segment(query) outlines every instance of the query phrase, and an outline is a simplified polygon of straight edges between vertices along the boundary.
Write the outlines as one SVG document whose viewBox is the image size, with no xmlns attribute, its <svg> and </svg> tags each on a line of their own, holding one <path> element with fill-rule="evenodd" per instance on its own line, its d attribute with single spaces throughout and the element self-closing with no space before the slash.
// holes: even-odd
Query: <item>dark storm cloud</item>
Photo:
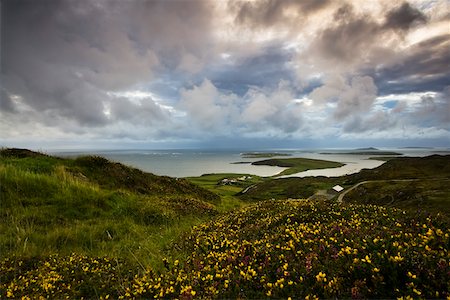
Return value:
<svg viewBox="0 0 450 300">
<path fill-rule="evenodd" d="M 376 81 L 382 94 L 416 92 L 430 91 L 441 92 L 445 87 L 450 85 L 450 34 L 435 37 L 424 41 L 417 44 L 403 52 L 401 56 L 392 64 L 385 66 L 374 72 Z"/>
<path fill-rule="evenodd" d="M 15 112 L 15 106 L 12 100 L 9 95 L 8 95 L 4 89 L 1 89 L 0 92 L 0 110 L 11 113 L 11 112 Z"/>
<path fill-rule="evenodd" d="M 408 2 L 404 2 L 400 7 L 389 12 L 386 16 L 384 27 L 386 28 L 395 29 L 406 30 L 415 25 L 419 23 L 424 23 L 427 19 L 425 15 L 421 11 L 411 6 Z"/>
<path fill-rule="evenodd" d="M 118 91 L 140 83 L 147 82 L 153 77 L 155 70 L 176 69 L 186 54 L 200 58 L 207 49 L 201 47 L 199 42 L 208 38 L 207 28 L 210 19 L 205 2 L 197 1 L 192 2 L 180 1 L 135 1 L 131 2 L 111 1 L 54 1 L 6 0 L 2 2 L 2 48 L 1 65 L 3 93 L 19 95 L 26 106 L 43 115 L 51 116 L 55 123 L 65 120 L 73 120 L 83 126 L 103 126 L 114 120 L 105 115 L 105 110 L 113 100 L 107 91 Z M 136 105 L 124 105 L 119 107 L 123 112 L 116 111 L 115 117 L 124 121 L 135 122 Z M 154 103 L 139 108 L 141 118 L 145 112 L 150 118 L 160 120 L 167 120 L 164 116 L 156 117 L 163 112 L 160 107 Z M 11 102 L 6 95 L 2 101 L 2 110 L 11 111 Z"/>
<path fill-rule="evenodd" d="M 238 95 L 243 96 L 251 86 L 263 88 L 263 87 L 276 88 L 280 80 L 292 81 L 295 80 L 295 74 L 289 65 L 294 55 L 293 50 L 287 50 L 279 46 L 268 46 L 259 53 L 249 57 L 238 58 L 227 64 L 221 65 L 215 70 L 211 70 L 207 76 L 218 88 L 230 91 Z"/>
<path fill-rule="evenodd" d="M 157 55 L 162 66 L 172 69 L 178 67 L 182 60 L 184 55 L 188 53 L 197 58 L 202 58 L 210 49 L 207 42 L 211 39 L 211 34 L 210 30 L 212 22 L 211 9 L 211 2 L 205 1 L 133 1 L 131 6 L 129 2 L 124 2 L 124 11 L 130 29 L 128 33 L 132 38 L 140 47 L 152 49 Z"/>
<path fill-rule="evenodd" d="M 313 42 L 307 54 L 317 58 L 322 68 L 330 71 L 344 69 L 350 71 L 354 68 L 363 68 L 366 64 L 375 65 L 386 60 L 386 54 L 392 55 L 393 51 L 388 43 L 392 38 L 403 39 L 411 27 L 422 24 L 427 20 L 422 13 L 405 2 L 402 5 L 387 12 L 384 17 L 384 22 L 378 22 L 372 15 L 356 12 L 354 6 L 350 4 L 344 4 L 335 11 L 332 24 L 321 31 Z"/>
<path fill-rule="evenodd" d="M 335 11 L 333 24 L 322 30 L 307 52 L 305 60 L 311 64 L 316 64 L 321 67 L 317 70 L 325 73 L 322 86 L 316 88 L 308 96 L 317 103 L 336 103 L 333 113 L 334 118 L 342 125 L 343 132 L 355 133 L 369 131 L 373 128 L 384 131 L 396 126 L 395 115 L 378 111 L 374 112 L 374 104 L 377 96 L 395 93 L 427 92 L 431 91 L 442 92 L 445 87 L 450 85 L 450 45 L 448 35 L 432 38 L 417 44 L 413 44 L 400 50 L 396 48 L 392 41 L 402 42 L 411 28 L 425 24 L 426 18 L 422 13 L 407 3 L 403 3 L 385 14 L 384 22 L 380 22 L 371 16 L 356 12 L 354 7 L 349 4 L 344 5 Z M 428 116 L 434 115 L 437 111 L 429 112 Z"/>
<path fill-rule="evenodd" d="M 355 15 L 352 5 L 344 5 L 337 10 L 334 16 L 335 26 L 324 29 L 320 34 L 317 40 L 313 43 L 312 52 L 326 60 L 331 60 L 340 64 L 347 64 L 358 57 L 363 58 L 368 55 L 367 50 L 371 48 L 371 44 L 374 42 L 373 37 L 379 34 L 379 25 L 372 20 L 369 16 L 359 15 Z"/>
</svg>

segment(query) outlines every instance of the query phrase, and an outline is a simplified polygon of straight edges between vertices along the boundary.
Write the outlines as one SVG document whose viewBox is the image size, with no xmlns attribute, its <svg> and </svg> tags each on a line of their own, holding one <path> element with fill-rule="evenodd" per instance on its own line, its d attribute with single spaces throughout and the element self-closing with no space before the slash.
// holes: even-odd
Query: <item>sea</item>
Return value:
<svg viewBox="0 0 450 300">
<path fill-rule="evenodd" d="M 282 167 L 254 165 L 250 163 L 268 158 L 263 157 L 253 158 L 245 158 L 244 153 L 282 153 L 290 156 L 279 156 L 280 158 L 297 157 L 334 161 L 344 163 L 343 167 L 323 169 L 310 170 L 282 177 L 297 177 L 320 176 L 332 177 L 355 173 L 363 169 L 371 169 L 382 165 L 385 161 L 370 159 L 368 158 L 387 155 L 367 155 L 362 153 L 369 151 L 387 151 L 401 153 L 395 157 L 410 156 L 421 157 L 436 154 L 446 155 L 450 154 L 450 148 L 384 148 L 376 150 L 352 149 L 294 149 L 246 150 L 222 150 L 200 149 L 136 150 L 82 150 L 75 151 L 61 150 L 49 151 L 50 154 L 62 157 L 75 157 L 87 155 L 96 155 L 161 176 L 180 177 L 200 176 L 204 174 L 221 173 L 227 173 L 250 174 L 260 176 L 274 176 L 287 168 Z M 361 154 L 350 154 L 348 153 L 361 152 Z"/>
</svg>

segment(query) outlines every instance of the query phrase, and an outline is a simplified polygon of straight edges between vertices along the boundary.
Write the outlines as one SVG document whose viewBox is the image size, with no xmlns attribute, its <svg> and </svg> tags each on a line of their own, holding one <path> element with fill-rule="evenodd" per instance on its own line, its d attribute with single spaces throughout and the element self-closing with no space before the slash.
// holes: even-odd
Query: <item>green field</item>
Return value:
<svg viewBox="0 0 450 300">
<path fill-rule="evenodd" d="M 449 218 L 449 203 L 450 156 L 433 156 L 422 158 L 400 158 L 389 161 L 377 168 L 346 176 L 332 178 L 320 177 L 273 179 L 244 174 L 210 174 L 184 179 L 161 177 L 94 156 L 63 159 L 21 149 L 2 149 L 0 156 L 0 298 L 114 298 L 216 299 L 307 298 L 450 298 L 450 267 L 448 263 L 450 239 Z M 349 188 L 363 181 L 370 181 L 349 192 L 342 203 L 331 200 L 303 200 L 319 190 L 328 190 L 336 184 Z"/>
<path fill-rule="evenodd" d="M 280 159 L 270 159 L 254 162 L 253 161 L 252 165 L 263 165 L 283 167 L 288 168 L 275 176 L 289 175 L 309 170 L 314 169 L 334 168 L 339 167 L 344 165 L 344 164 L 336 162 L 322 160 L 302 158 L 284 158 Z"/>
<path fill-rule="evenodd" d="M 217 174 L 207 174 L 197 177 L 187 177 L 186 179 L 195 184 L 220 196 L 222 201 L 217 205 L 217 209 L 221 212 L 226 212 L 230 210 L 244 206 L 247 204 L 235 196 L 248 187 L 266 180 L 263 178 L 255 175 L 230 173 L 219 173 Z M 236 180 L 236 183 L 228 185 L 219 184 L 224 179 L 236 179 L 244 176 L 248 178 L 242 181 Z"/>
</svg>

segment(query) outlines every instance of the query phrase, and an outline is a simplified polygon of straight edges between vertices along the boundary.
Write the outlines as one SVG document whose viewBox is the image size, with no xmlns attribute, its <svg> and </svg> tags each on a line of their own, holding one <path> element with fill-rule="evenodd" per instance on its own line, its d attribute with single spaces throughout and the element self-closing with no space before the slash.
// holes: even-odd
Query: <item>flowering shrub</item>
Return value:
<svg viewBox="0 0 450 300">
<path fill-rule="evenodd" d="M 142 277 L 136 280 L 128 293 L 132 296 L 189 298 L 193 296 L 225 298 L 297 298 L 302 297 L 379 298 L 407 296 L 429 298 L 444 298 L 449 296 L 450 269 L 449 262 L 449 231 L 445 226 L 430 218 L 419 222 L 402 211 L 375 206 L 342 206 L 317 203 L 299 200 L 263 202 L 218 219 L 213 222 L 197 227 L 187 239 L 185 246 L 192 253 L 182 268 L 176 260 L 168 274 L 157 278 Z"/>
<path fill-rule="evenodd" d="M 42 297 L 63 298 L 68 295 L 70 298 L 93 297 L 99 297 L 100 295 L 117 298 L 124 289 L 123 282 L 129 282 L 138 271 L 125 265 L 122 261 L 105 258 L 100 258 L 90 257 L 74 254 L 66 256 L 53 255 L 45 259 L 16 259 L 14 258 L 6 259 L 0 263 L 0 298 L 19 298 L 32 299 Z"/>
<path fill-rule="evenodd" d="M 370 205 L 356 205 L 340 206 L 328 203 L 317 203 L 304 200 L 287 200 L 262 202 L 223 216 L 209 223 L 198 226 L 179 245 L 188 258 L 182 261 L 164 261 L 167 271 L 157 274 L 151 271 L 140 273 L 115 269 L 113 264 L 107 260 L 98 261 L 101 266 L 92 265 L 92 261 L 56 257 L 54 262 L 48 261 L 20 271 L 11 271 L 6 268 L 18 268 L 9 260 L 0 264 L 2 276 L 0 291 L 2 297 L 37 296 L 76 296 L 134 298 L 272 298 L 383 298 L 402 297 L 425 298 L 450 298 L 450 265 L 449 261 L 450 231 L 445 223 L 430 217 L 419 220 L 400 210 Z M 70 270 L 76 270 L 73 276 Z"/>
</svg>

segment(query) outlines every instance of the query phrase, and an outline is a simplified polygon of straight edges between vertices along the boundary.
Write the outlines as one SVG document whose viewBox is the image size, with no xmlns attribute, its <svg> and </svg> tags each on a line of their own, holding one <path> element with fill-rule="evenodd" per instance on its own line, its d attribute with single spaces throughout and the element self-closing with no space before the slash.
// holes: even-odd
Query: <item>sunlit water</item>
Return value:
<svg viewBox="0 0 450 300">
<path fill-rule="evenodd" d="M 174 177 L 198 176 L 209 173 L 237 173 L 252 174 L 260 176 L 274 176 L 286 168 L 267 166 L 255 166 L 250 163 L 266 158 L 242 158 L 241 153 L 246 151 L 183 150 L 116 150 L 114 151 L 52 152 L 56 155 L 74 157 L 89 154 L 100 155 L 109 159 L 159 175 L 164 175 Z M 288 157 L 300 157 L 333 161 L 344 163 L 342 167 L 336 168 L 312 170 L 290 175 L 284 177 L 326 176 L 330 177 L 356 173 L 365 168 L 370 169 L 383 165 L 383 161 L 371 160 L 367 159 L 376 155 L 356 155 L 342 154 L 353 150 L 340 150 L 320 149 L 307 151 L 297 150 L 272 150 L 266 152 L 275 152 L 292 154 Z M 425 156 L 435 154 L 450 154 L 447 149 L 387 149 L 404 154 L 401 156 Z M 324 152 L 330 152 L 334 154 L 319 154 Z"/>
</svg>

